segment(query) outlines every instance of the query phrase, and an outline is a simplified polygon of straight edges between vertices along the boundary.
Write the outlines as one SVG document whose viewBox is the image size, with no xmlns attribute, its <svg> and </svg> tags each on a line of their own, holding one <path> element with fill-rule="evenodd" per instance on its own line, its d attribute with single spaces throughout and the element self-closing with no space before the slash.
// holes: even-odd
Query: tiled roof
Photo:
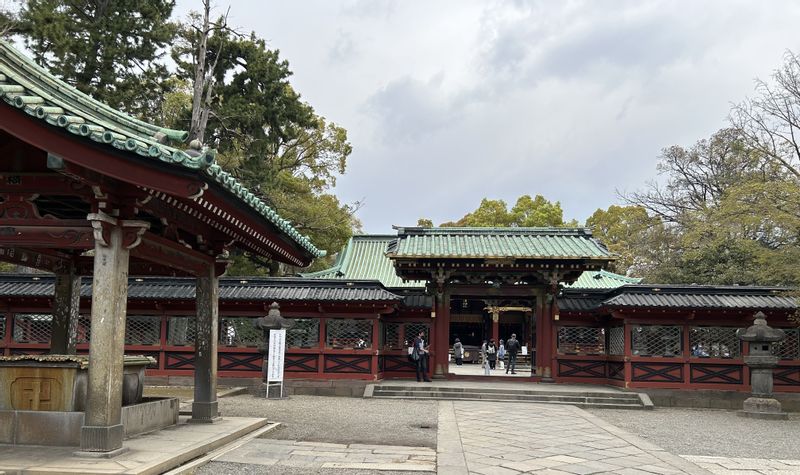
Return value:
<svg viewBox="0 0 800 475">
<path fill-rule="evenodd" d="M 314 257 L 324 256 L 326 251 L 317 249 L 306 236 L 301 235 L 289 222 L 281 217 L 228 173 L 215 163 L 215 150 L 197 145 L 185 151 L 167 143 L 171 141 L 184 142 L 188 136 L 187 132 L 159 127 L 136 119 L 92 98 L 53 76 L 5 41 L 0 40 L 0 95 L 4 102 L 54 127 L 58 127 L 84 140 L 91 141 L 154 160 L 198 171 L 201 175 L 218 183 L 222 188 L 247 205 Z"/>
<path fill-rule="evenodd" d="M 316 280 L 297 278 L 276 278 L 240 277 L 220 279 L 220 300 L 239 301 L 243 300 L 274 301 L 401 301 L 402 297 L 388 291 L 376 281 L 330 280 Z M 195 299 L 195 280 L 190 278 L 129 278 L 128 299 L 155 300 L 159 299 L 190 300 Z M 52 297 L 54 290 L 54 277 L 49 275 L 0 275 L 0 297 Z M 82 278 L 81 297 L 91 297 L 91 278 Z"/>
<path fill-rule="evenodd" d="M 615 294 L 604 301 L 602 306 L 611 308 L 626 307 L 690 308 L 725 309 L 764 309 L 791 310 L 797 308 L 796 298 L 786 295 L 786 289 L 767 287 L 726 286 L 701 286 L 693 285 L 687 286 L 673 285 L 654 286 L 650 285 L 630 285 L 619 288 Z"/>
<path fill-rule="evenodd" d="M 333 267 L 328 269 L 312 273 L 300 274 L 310 278 L 353 279 L 379 280 L 386 288 L 425 288 L 425 281 L 404 281 L 396 274 L 393 263 L 386 255 L 386 250 L 389 244 L 397 238 L 393 235 L 355 235 L 350 239 L 345 247 L 339 254 Z"/>
<path fill-rule="evenodd" d="M 602 291 L 588 292 L 583 292 L 567 291 L 559 295 L 557 299 L 557 304 L 560 312 L 592 312 L 598 310 L 607 296 L 607 293 Z"/>
<path fill-rule="evenodd" d="M 388 253 L 391 258 L 504 258 L 527 259 L 552 259 L 587 258 L 605 260 L 612 260 L 610 253 L 600 242 L 593 238 L 589 229 L 579 228 L 434 228 L 411 227 L 398 229 L 398 239 L 388 248 Z"/>
<path fill-rule="evenodd" d="M 611 289 L 630 284 L 636 284 L 640 283 L 642 279 L 629 277 L 603 270 L 598 271 L 584 271 L 574 283 L 564 285 L 565 288 L 572 289 Z"/>
</svg>

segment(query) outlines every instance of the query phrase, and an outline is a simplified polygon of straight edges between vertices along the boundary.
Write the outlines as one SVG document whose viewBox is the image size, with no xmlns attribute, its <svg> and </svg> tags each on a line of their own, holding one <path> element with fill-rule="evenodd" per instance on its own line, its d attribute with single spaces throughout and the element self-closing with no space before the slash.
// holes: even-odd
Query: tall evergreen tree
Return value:
<svg viewBox="0 0 800 475">
<path fill-rule="evenodd" d="M 176 25 L 169 20 L 175 4 L 174 0 L 75 0 L 71 1 L 51 0 L 29 0 L 22 3 L 13 32 L 20 35 L 37 62 L 78 89 L 113 107 L 148 119 L 151 111 L 158 110 L 165 91 L 164 80 L 168 74 L 162 59 L 176 32 Z"/>
</svg>

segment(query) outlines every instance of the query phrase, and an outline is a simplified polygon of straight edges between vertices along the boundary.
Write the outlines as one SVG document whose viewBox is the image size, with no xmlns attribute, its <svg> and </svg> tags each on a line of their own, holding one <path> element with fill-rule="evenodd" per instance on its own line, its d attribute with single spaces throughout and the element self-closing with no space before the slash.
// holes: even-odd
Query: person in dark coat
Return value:
<svg viewBox="0 0 800 475">
<path fill-rule="evenodd" d="M 506 343 L 505 348 L 508 355 L 508 363 L 506 367 L 506 374 L 508 374 L 510 369 L 511 374 L 516 374 L 515 369 L 516 361 L 518 352 L 521 350 L 521 345 L 516 338 L 516 334 L 512 334 Z"/>
</svg>

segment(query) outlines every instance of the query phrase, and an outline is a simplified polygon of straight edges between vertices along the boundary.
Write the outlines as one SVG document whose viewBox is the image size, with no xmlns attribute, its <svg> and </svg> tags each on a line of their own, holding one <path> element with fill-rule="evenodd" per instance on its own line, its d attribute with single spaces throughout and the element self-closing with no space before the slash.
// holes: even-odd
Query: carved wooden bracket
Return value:
<svg viewBox="0 0 800 475">
<path fill-rule="evenodd" d="M 139 245 L 143 234 L 149 228 L 150 224 L 145 221 L 137 220 L 121 220 L 100 211 L 96 213 L 90 213 L 87 217 L 92 226 L 95 241 L 103 246 L 109 246 L 111 229 L 118 226 L 122 228 L 123 235 L 122 242 L 122 246 L 127 249 L 132 249 Z"/>
<path fill-rule="evenodd" d="M 41 218 L 38 208 L 33 201 L 40 195 L 37 194 L 0 194 L 0 218 L 11 219 L 30 219 Z"/>
</svg>

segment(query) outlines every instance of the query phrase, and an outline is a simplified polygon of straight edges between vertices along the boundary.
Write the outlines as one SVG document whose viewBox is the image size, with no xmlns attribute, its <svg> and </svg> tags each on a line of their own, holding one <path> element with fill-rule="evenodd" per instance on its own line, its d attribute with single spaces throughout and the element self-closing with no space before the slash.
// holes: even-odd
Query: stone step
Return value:
<svg viewBox="0 0 800 475">
<path fill-rule="evenodd" d="M 541 401 L 527 400 L 499 399 L 479 399 L 483 402 L 528 402 L 549 404 L 562 405 L 569 405 L 578 406 L 584 408 L 624 409 L 637 410 L 646 409 L 640 404 L 606 403 L 586 403 L 574 402 L 552 401 L 545 400 Z M 421 396 L 410 397 L 402 396 L 377 396 L 376 394 L 375 398 L 388 399 L 405 399 L 428 400 L 468 401 L 475 401 L 475 398 L 445 397 Z"/>
<path fill-rule="evenodd" d="M 393 396 L 411 398 L 420 397 L 445 398 L 454 397 L 468 399 L 501 399 L 531 401 L 558 401 L 572 403 L 606 403 L 610 402 L 632 404 L 641 404 L 637 395 L 632 395 L 632 397 L 588 397 L 580 395 L 563 394 L 559 395 L 553 395 L 506 393 L 487 393 L 475 391 L 471 392 L 460 392 L 456 393 L 450 392 L 426 391 L 388 391 L 375 389 L 372 397 Z"/>
<path fill-rule="evenodd" d="M 638 393 L 609 392 L 591 391 L 571 391 L 539 390 L 508 388 L 491 388 L 439 386 L 431 385 L 420 385 L 416 386 L 410 385 L 381 384 L 374 387 L 374 392 L 385 391 L 396 391 L 427 392 L 434 391 L 444 393 L 459 393 L 470 392 L 512 394 L 535 395 L 569 396 L 590 397 L 611 397 L 627 399 L 639 399 Z"/>
</svg>

